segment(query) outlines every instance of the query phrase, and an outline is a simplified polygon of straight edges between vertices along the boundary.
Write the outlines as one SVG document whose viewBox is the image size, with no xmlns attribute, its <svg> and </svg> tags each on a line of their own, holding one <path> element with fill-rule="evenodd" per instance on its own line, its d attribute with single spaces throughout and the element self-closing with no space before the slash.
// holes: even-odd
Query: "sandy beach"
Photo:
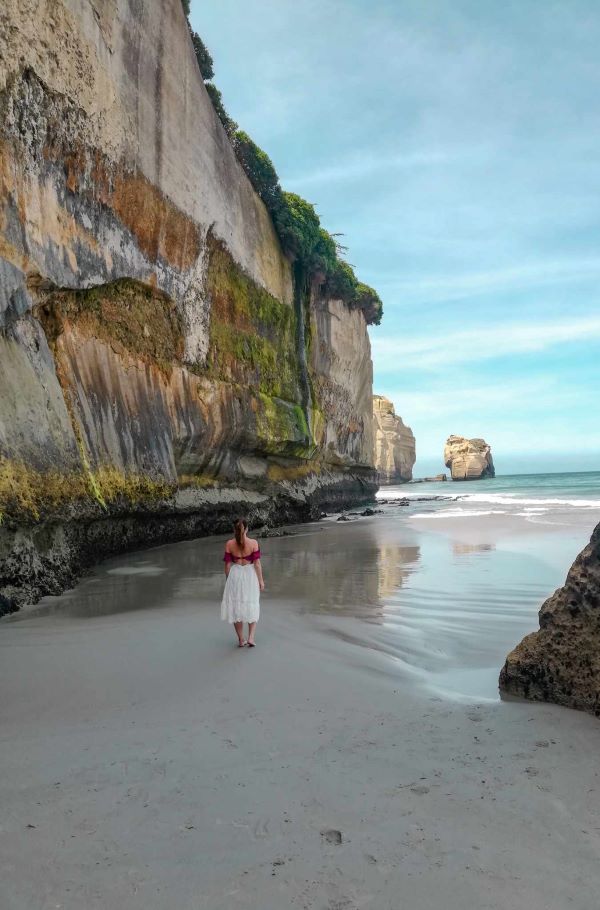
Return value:
<svg viewBox="0 0 600 910">
<path fill-rule="evenodd" d="M 343 524 L 328 521 L 264 543 L 266 588 L 256 650 L 235 649 L 231 631 L 218 620 L 222 538 L 188 542 L 115 559 L 101 566 L 74 590 L 0 623 L 1 753 L 0 905 L 7 910 L 165 910 L 281 910 L 285 907 L 323 910 L 465 908 L 555 910 L 591 910 L 600 891 L 600 727 L 594 718 L 561 708 L 498 699 L 486 669 L 485 698 L 468 696 L 474 682 L 449 694 L 430 682 L 436 672 L 452 676 L 455 662 L 482 673 L 499 630 L 495 617 L 481 612 L 478 625 L 460 626 L 474 659 L 452 650 L 452 634 L 435 622 L 425 603 L 421 619 L 406 615 L 402 627 L 394 627 L 394 601 L 426 570 L 427 554 L 444 544 L 459 570 L 463 559 L 497 558 L 497 549 L 479 550 L 464 537 L 482 538 L 482 531 L 419 530 L 419 520 L 382 515 Z M 505 616 L 499 626 L 514 638 L 534 618 Z M 426 644 L 430 628 L 428 662 L 420 656 L 419 642 Z M 488 545 L 501 548 L 501 532 Z"/>
</svg>

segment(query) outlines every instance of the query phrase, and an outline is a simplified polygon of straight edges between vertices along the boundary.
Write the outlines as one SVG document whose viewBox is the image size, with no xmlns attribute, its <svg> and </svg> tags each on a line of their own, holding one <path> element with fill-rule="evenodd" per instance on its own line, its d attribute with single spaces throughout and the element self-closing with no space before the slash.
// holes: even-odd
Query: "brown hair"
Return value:
<svg viewBox="0 0 600 910">
<path fill-rule="evenodd" d="M 238 518 L 234 523 L 234 533 L 235 539 L 241 550 L 243 546 L 243 532 L 248 530 L 248 521 L 244 518 Z"/>
</svg>

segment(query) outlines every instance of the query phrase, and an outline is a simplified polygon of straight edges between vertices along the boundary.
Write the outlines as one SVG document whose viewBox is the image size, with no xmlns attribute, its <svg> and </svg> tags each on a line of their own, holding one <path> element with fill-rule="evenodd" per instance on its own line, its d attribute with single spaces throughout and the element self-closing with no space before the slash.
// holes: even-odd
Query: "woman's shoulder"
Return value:
<svg viewBox="0 0 600 910">
<path fill-rule="evenodd" d="M 229 551 L 234 543 L 235 543 L 235 539 L 233 538 L 226 541 L 225 548 L 226 551 Z"/>
<path fill-rule="evenodd" d="M 252 546 L 253 550 L 260 549 L 259 543 L 256 539 L 248 538 L 247 537 L 247 542 Z"/>
</svg>

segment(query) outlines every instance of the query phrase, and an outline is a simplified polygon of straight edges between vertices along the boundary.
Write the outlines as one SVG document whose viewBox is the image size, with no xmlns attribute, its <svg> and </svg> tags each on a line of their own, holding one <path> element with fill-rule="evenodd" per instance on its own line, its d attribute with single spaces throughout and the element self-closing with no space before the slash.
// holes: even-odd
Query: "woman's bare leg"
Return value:
<svg viewBox="0 0 600 910">
<path fill-rule="evenodd" d="M 254 643 L 254 638 L 256 625 L 256 621 L 248 624 L 248 643 L 252 646 Z"/>
<path fill-rule="evenodd" d="M 244 626 L 243 622 L 235 622 L 234 625 L 235 630 L 238 637 L 239 644 L 242 645 L 245 643 L 243 636 L 243 626 Z"/>
</svg>

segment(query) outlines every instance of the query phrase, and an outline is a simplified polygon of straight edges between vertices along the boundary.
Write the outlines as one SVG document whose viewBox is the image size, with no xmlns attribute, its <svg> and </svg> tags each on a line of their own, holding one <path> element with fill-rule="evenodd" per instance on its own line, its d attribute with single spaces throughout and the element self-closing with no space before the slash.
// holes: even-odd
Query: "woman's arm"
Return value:
<svg viewBox="0 0 600 910">
<path fill-rule="evenodd" d="M 232 562 L 231 555 L 229 547 L 229 542 L 227 542 L 225 547 L 224 564 L 224 570 L 226 577 L 228 577 L 231 567 Z"/>
<path fill-rule="evenodd" d="M 264 582 L 262 572 L 261 559 L 256 559 L 253 564 L 259 583 L 260 590 L 264 592 Z"/>
</svg>

